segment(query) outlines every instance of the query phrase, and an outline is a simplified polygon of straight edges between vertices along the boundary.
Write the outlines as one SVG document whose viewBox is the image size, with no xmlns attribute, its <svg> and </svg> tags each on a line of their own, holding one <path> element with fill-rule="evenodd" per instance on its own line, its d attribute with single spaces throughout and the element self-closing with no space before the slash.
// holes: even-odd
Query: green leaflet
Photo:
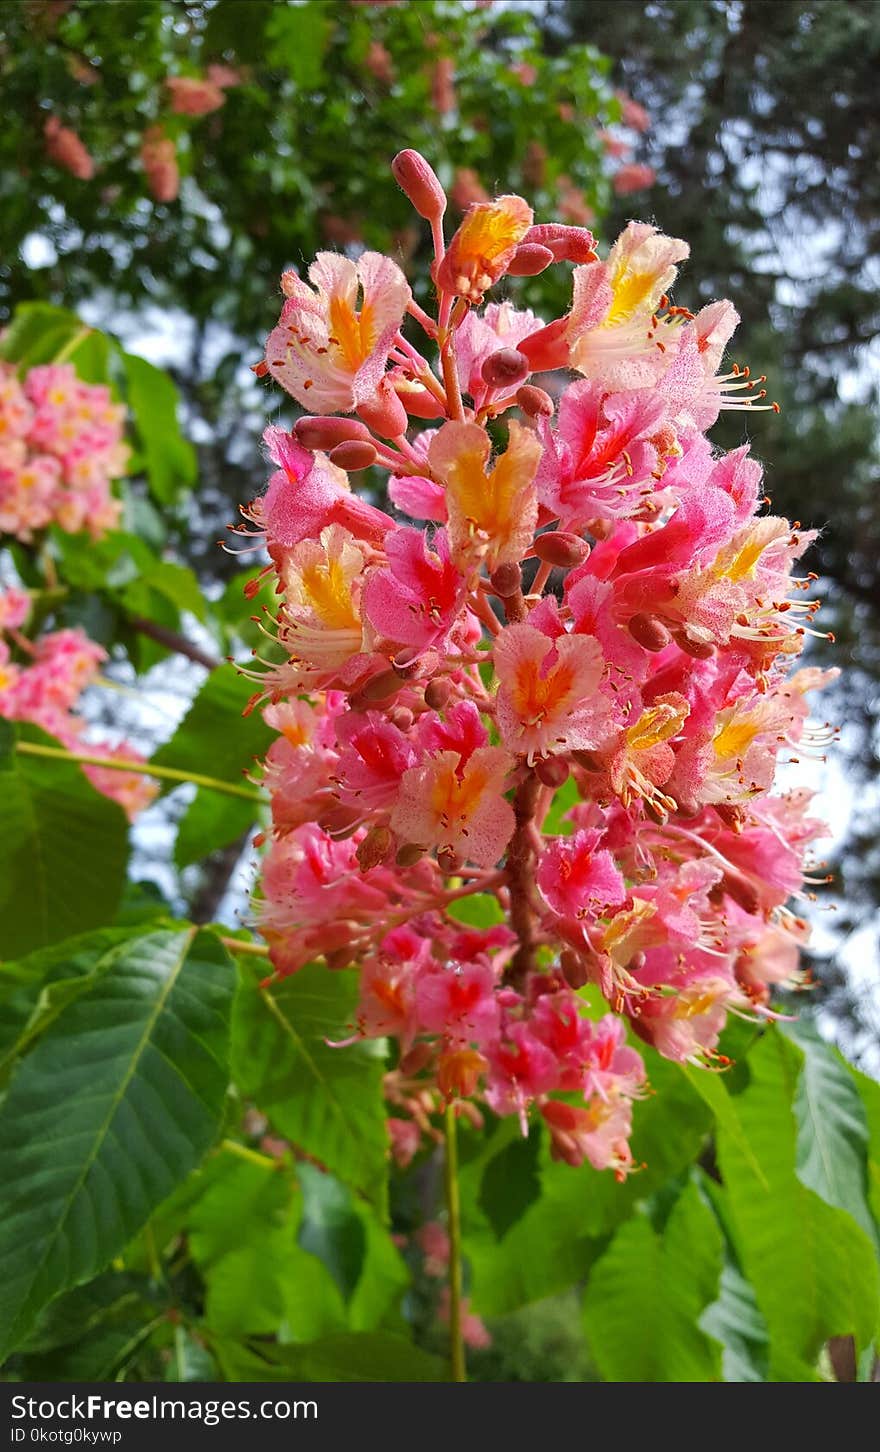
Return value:
<svg viewBox="0 0 880 1452">
<path fill-rule="evenodd" d="M 383 1064 L 375 1044 L 359 1043 L 340 1048 L 330 1046 L 350 1036 L 358 993 L 358 975 L 348 971 L 329 972 L 323 965 L 310 965 L 280 982 L 259 988 L 252 964 L 243 965 L 233 1018 L 232 1047 L 233 1076 L 240 1088 L 269 1117 L 275 1129 L 384 1211 L 387 1191 L 387 1139 L 382 1088 Z"/>
<path fill-rule="evenodd" d="M 721 1121 L 718 1127 L 718 1156 L 738 1254 L 770 1334 L 770 1379 L 784 1381 L 817 1379 L 815 1363 L 823 1343 L 832 1335 L 853 1335 L 860 1349 L 872 1338 L 878 1316 L 878 1277 L 873 1245 L 848 1212 L 831 1206 L 802 1182 L 797 1173 L 797 1125 L 793 1108 L 801 1065 L 801 1052 L 778 1032 L 770 1029 L 749 1056 L 750 1084 L 736 1099 L 741 1136 Z"/>
<path fill-rule="evenodd" d="M 692 1382 L 721 1380 L 721 1350 L 699 1325 L 700 1314 L 717 1296 L 723 1257 L 723 1237 L 715 1219 L 693 1182 L 679 1196 L 660 1235 L 655 1231 L 647 1217 L 639 1213 L 623 1223 L 611 1243 L 591 1269 L 584 1302 L 584 1324 L 594 1358 L 606 1381 Z"/>
<path fill-rule="evenodd" d="M 102 795 L 91 785 L 78 763 L 19 755 L 13 747 L 17 739 L 55 747 L 57 742 L 32 726 L 11 728 L 4 721 L 0 751 L 0 956 L 13 958 L 111 921 L 121 898 L 128 852 L 128 825 L 122 807 Z"/>
<path fill-rule="evenodd" d="M 0 1276 L 5 1284 L 0 1319 L 0 1357 L 22 1339 L 42 1307 L 61 1291 L 90 1279 L 120 1251 L 177 1183 L 196 1165 L 216 1135 L 228 1084 L 227 1045 L 234 972 L 232 962 L 212 934 L 188 927 L 141 934 L 116 953 L 111 971 L 100 976 L 92 989 L 67 1007 L 17 1071 L 0 1115 L 0 1160 L 7 1210 L 0 1231 Z"/>
</svg>

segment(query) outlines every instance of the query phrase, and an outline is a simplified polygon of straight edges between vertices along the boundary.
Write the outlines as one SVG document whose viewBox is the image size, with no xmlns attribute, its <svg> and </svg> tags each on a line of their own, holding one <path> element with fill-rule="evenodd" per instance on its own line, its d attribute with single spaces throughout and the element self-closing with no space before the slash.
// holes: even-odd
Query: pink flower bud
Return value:
<svg viewBox="0 0 880 1452">
<path fill-rule="evenodd" d="M 420 153 L 411 149 L 406 149 L 397 154 L 390 166 L 395 179 L 420 216 L 430 221 L 439 221 L 446 211 L 447 199 L 442 186 L 432 167 Z"/>
<path fill-rule="evenodd" d="M 519 565 L 511 561 L 500 564 L 490 577 L 493 590 L 502 600 L 516 595 L 521 589 L 522 585 L 521 569 Z"/>
<path fill-rule="evenodd" d="M 555 254 L 547 247 L 527 241 L 519 245 L 508 268 L 509 276 L 531 276 L 538 275 L 553 263 Z"/>
<path fill-rule="evenodd" d="M 492 354 L 483 362 L 481 372 L 484 382 L 491 387 L 513 387 L 520 383 L 528 376 L 530 369 L 529 362 L 515 347 L 503 348 Z"/>
<path fill-rule="evenodd" d="M 628 623 L 628 629 L 634 640 L 645 649 L 652 652 L 658 652 L 664 649 L 669 643 L 671 637 L 669 632 L 661 620 L 654 616 L 644 613 L 638 613 L 632 617 Z"/>
<path fill-rule="evenodd" d="M 708 641 L 702 641 L 694 638 L 683 628 L 673 633 L 675 640 L 681 650 L 697 659 L 710 659 L 715 653 L 715 645 Z"/>
<path fill-rule="evenodd" d="M 534 552 L 539 560 L 560 567 L 569 568 L 579 564 L 586 560 L 590 553 L 590 545 L 578 535 L 561 531 L 552 531 L 535 537 Z"/>
<path fill-rule="evenodd" d="M 424 697 L 426 705 L 431 709 L 437 711 L 442 710 L 448 702 L 453 690 L 452 684 L 448 678 L 439 678 L 429 682 L 425 689 Z"/>
<path fill-rule="evenodd" d="M 517 404 L 526 415 L 531 418 L 546 417 L 552 417 L 554 410 L 554 404 L 552 398 L 544 390 L 532 385 L 523 385 L 518 391 L 516 397 Z"/>
<path fill-rule="evenodd" d="M 402 686 L 402 682 L 399 675 L 394 670 L 386 670 L 372 676 L 360 690 L 358 694 L 365 702 L 377 702 L 389 700 L 393 696 L 398 693 Z"/>
<path fill-rule="evenodd" d="M 377 434 L 386 439 L 395 439 L 404 434 L 408 426 L 408 417 L 405 409 L 398 396 L 388 384 L 383 382 L 373 397 L 359 404 L 357 411 L 363 421 Z"/>
<path fill-rule="evenodd" d="M 595 240 L 591 232 L 586 228 L 556 223 L 534 225 L 530 228 L 522 245 L 527 246 L 539 245 L 549 249 L 555 261 L 564 260 L 579 264 L 584 264 L 596 261 Z"/>
<path fill-rule="evenodd" d="M 560 968 L 566 981 L 571 988 L 576 990 L 586 985 L 589 980 L 589 974 L 587 966 L 579 956 L 570 949 L 564 949 L 560 957 Z"/>
<path fill-rule="evenodd" d="M 562 756 L 552 756 L 538 760 L 535 767 L 535 771 L 538 778 L 543 784 L 555 790 L 562 786 L 569 777 L 569 766 Z"/>
<path fill-rule="evenodd" d="M 329 457 L 334 464 L 348 472 L 354 472 L 371 467 L 376 462 L 378 455 L 376 448 L 369 442 L 365 440 L 346 440 L 334 447 L 331 451 Z"/>
<path fill-rule="evenodd" d="M 364 424 L 352 419 L 327 416 L 303 416 L 294 424 L 294 432 L 299 443 L 309 450 L 331 450 L 343 443 L 351 441 L 362 441 L 369 442 L 369 431 Z"/>
<path fill-rule="evenodd" d="M 529 360 L 533 371 L 540 372 L 567 366 L 569 361 L 569 342 L 566 335 L 567 319 L 561 318 L 521 340 L 517 347 Z"/>
</svg>

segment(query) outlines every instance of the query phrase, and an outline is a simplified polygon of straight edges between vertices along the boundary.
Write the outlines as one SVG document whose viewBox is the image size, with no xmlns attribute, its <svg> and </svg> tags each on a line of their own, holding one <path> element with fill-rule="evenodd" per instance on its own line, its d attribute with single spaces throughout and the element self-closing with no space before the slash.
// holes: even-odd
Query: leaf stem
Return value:
<svg viewBox="0 0 880 1452">
<path fill-rule="evenodd" d="M 62 760 L 114 770 L 139 774 L 180 783 L 192 783 L 224 794 L 242 798 L 259 803 L 264 801 L 262 794 L 240 785 L 226 782 L 201 774 L 147 762 L 105 757 L 85 752 L 75 752 L 31 742 L 18 741 L 15 749 L 22 754 Z"/>
<path fill-rule="evenodd" d="M 68 360 L 84 340 L 97 330 L 83 324 L 60 349 L 53 357 L 51 361 L 56 365 Z"/>
<path fill-rule="evenodd" d="M 444 1127 L 445 1137 L 444 1176 L 450 1250 L 449 1261 L 449 1329 L 451 1380 L 464 1383 L 467 1379 L 462 1329 L 462 1265 L 460 1199 L 458 1175 L 457 1128 L 455 1104 L 451 1102 L 446 1106 Z"/>
<path fill-rule="evenodd" d="M 267 944 L 220 935 L 220 942 L 230 952 L 264 957 L 268 955 L 269 950 Z"/>
<path fill-rule="evenodd" d="M 224 1138 L 219 1145 L 219 1149 L 233 1154 L 264 1169 L 268 1168 L 274 1171 L 280 1167 L 280 1161 L 270 1157 L 228 1138 Z"/>
</svg>

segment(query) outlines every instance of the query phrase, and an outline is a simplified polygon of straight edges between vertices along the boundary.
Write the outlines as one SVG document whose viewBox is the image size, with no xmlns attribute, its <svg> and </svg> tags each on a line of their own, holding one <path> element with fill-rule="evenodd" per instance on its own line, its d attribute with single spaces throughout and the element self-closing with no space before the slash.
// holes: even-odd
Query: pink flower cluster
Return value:
<svg viewBox="0 0 880 1452">
<path fill-rule="evenodd" d="M 50 364 L 31 368 L 21 383 L 13 365 L 0 363 L 0 532 L 29 542 L 36 532 L 55 522 L 68 533 L 86 529 L 95 540 L 117 525 L 122 505 L 112 494 L 112 480 L 124 474 L 129 451 L 122 439 L 124 408 L 112 402 L 108 388 L 81 382 L 71 364 Z"/>
<path fill-rule="evenodd" d="M 63 126 L 57 116 L 49 116 L 44 125 L 44 136 L 47 155 L 55 164 L 68 172 L 79 180 L 91 180 L 95 173 L 95 162 L 78 134 L 70 128 Z"/>
<path fill-rule="evenodd" d="M 0 718 L 33 724 L 60 741 L 67 749 L 114 760 L 141 762 L 145 759 L 126 743 L 115 745 L 82 741 L 85 724 L 74 712 L 78 698 L 97 678 L 101 664 L 107 659 L 106 652 L 79 629 L 64 629 L 44 634 L 32 641 L 21 632 L 32 608 L 28 592 L 13 587 L 0 592 Z M 131 819 L 154 799 L 159 786 L 144 775 L 86 764 L 83 771 L 98 791 L 120 804 Z"/>
<path fill-rule="evenodd" d="M 520 196 L 472 204 L 448 245 L 442 232 L 446 195 L 423 157 L 404 151 L 393 162 L 396 179 L 433 231 L 436 314 L 424 311 L 394 261 L 367 250 L 356 260 L 321 252 L 304 278 L 285 273 L 283 311 L 256 372 L 274 377 L 309 414 L 265 434 L 274 469 L 267 492 L 244 511 L 255 549 L 266 549 L 275 602 L 262 616 L 270 645 L 254 677 L 277 737 L 264 764 L 274 821 L 256 912 L 277 973 L 288 974 L 319 955 L 329 968 L 360 967 L 356 1036 L 396 1039 L 400 1060 L 387 1080 L 394 1154 L 406 1163 L 443 1098 L 522 1118 L 536 1105 L 560 1159 L 628 1172 L 632 1103 L 644 1090 L 644 1063 L 626 1040 L 627 1027 L 671 1060 L 718 1063 L 717 1040 L 729 1012 L 768 1014 L 774 986 L 796 983 L 805 925 L 786 904 L 802 888 L 808 844 L 823 832 L 803 791 L 771 794 L 778 757 L 831 735 L 808 727 L 806 697 L 824 678 L 810 667 L 792 672 L 818 606 L 793 567 L 813 536 L 766 512 L 759 466 L 744 447 L 723 455 L 704 436 L 723 408 L 774 408 L 746 369 L 720 362 L 739 318 L 729 302 L 714 302 L 695 315 L 668 302 L 687 244 L 633 221 L 601 260 L 585 229 L 535 220 Z M 571 310 L 548 323 L 506 300 L 483 303 L 499 280 L 573 263 Z M 394 515 L 351 492 L 350 475 L 370 467 L 387 472 Z M 483 909 L 482 928 L 461 921 L 468 898 Z M 611 1011 L 595 1018 L 596 988 Z"/>
</svg>

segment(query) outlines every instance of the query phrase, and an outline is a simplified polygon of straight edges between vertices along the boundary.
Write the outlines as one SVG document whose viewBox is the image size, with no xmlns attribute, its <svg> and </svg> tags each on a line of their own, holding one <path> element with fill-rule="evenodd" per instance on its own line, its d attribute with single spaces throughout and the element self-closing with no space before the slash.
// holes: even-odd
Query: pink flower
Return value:
<svg viewBox="0 0 880 1452">
<path fill-rule="evenodd" d="M 445 1228 L 438 1221 L 428 1221 L 415 1232 L 414 1238 L 425 1258 L 423 1269 L 427 1275 L 433 1277 L 441 1277 L 446 1274 L 450 1253 L 449 1237 Z"/>
<path fill-rule="evenodd" d="M 267 340 L 266 357 L 269 373 L 305 408 L 318 412 L 351 411 L 375 394 L 384 373 L 389 352 L 411 298 L 410 288 L 398 265 L 378 253 L 364 251 L 356 263 L 334 253 L 320 252 L 309 270 L 310 287 L 293 273 L 285 273 L 284 286 L 287 297 L 279 322 Z"/>
<path fill-rule="evenodd" d="M 610 726 L 610 707 L 598 691 L 603 671 L 602 655 L 597 641 L 591 637 L 562 634 L 554 640 L 527 623 L 505 627 L 494 644 L 494 665 L 500 683 L 497 699 L 497 722 L 503 740 L 510 750 L 530 757 L 554 755 L 567 750 L 596 748 L 607 736 Z"/>
<path fill-rule="evenodd" d="M 537 884 L 548 906 L 560 916 L 578 919 L 593 916 L 604 907 L 621 905 L 626 899 L 626 886 L 610 852 L 596 849 L 602 838 L 602 832 L 581 830 L 570 837 L 561 837 L 552 841 L 539 860 L 536 877 Z"/>
<path fill-rule="evenodd" d="M 484 1045 L 495 1038 L 499 1021 L 499 1007 L 494 994 L 496 976 L 488 963 L 484 961 L 465 964 L 448 964 L 420 975 L 417 987 L 417 1010 L 421 1028 L 431 1033 L 439 1034 L 452 1043 Z"/>
<path fill-rule="evenodd" d="M 155 200 L 162 203 L 169 203 L 176 200 L 179 192 L 180 178 L 175 146 L 159 127 L 151 127 L 144 135 L 141 147 L 141 159 L 147 178 L 148 187 Z"/>
<path fill-rule="evenodd" d="M 483 867 L 493 866 L 502 855 L 514 828 L 513 810 L 501 793 L 512 762 L 506 751 L 496 747 L 487 746 L 476 749 L 464 764 L 455 752 L 446 750 L 404 773 L 391 821 L 392 828 L 403 842 L 416 844 L 428 850 L 436 848 Z"/>
<path fill-rule="evenodd" d="M 651 118 L 648 112 L 625 92 L 618 90 L 615 95 L 621 106 L 621 118 L 624 125 L 640 132 L 645 132 L 651 128 Z"/>
<path fill-rule="evenodd" d="M 218 109 L 225 103 L 225 96 L 220 84 L 213 80 L 189 76 L 166 78 L 165 85 L 171 96 L 171 107 L 175 113 L 193 116 L 202 116 Z"/>
<path fill-rule="evenodd" d="M 537 501 L 534 480 L 541 451 L 536 435 L 515 422 L 510 423 L 508 450 L 490 465 L 491 443 L 485 431 L 473 423 L 449 422 L 433 436 L 427 453 L 433 474 L 445 485 L 451 558 L 465 570 L 473 569 L 482 558 L 491 572 L 504 563 L 518 561 L 530 543 L 537 518 Z"/>
<path fill-rule="evenodd" d="M 620 196 L 628 195 L 651 187 L 656 180 L 656 173 L 652 167 L 643 163 L 627 163 L 619 168 L 613 178 L 612 183 L 615 193 Z"/>
<path fill-rule="evenodd" d="M 94 161 L 79 136 L 71 129 L 62 125 L 56 117 L 50 116 L 44 124 L 44 134 L 47 154 L 51 160 L 78 179 L 87 181 L 92 179 L 95 173 Z"/>
<path fill-rule="evenodd" d="M 400 529 L 387 537 L 386 546 L 389 568 L 376 571 L 368 579 L 364 592 L 364 611 L 376 631 L 388 641 L 420 648 L 444 646 L 463 611 L 467 595 L 467 582 L 451 560 L 445 530 L 438 531 L 430 549 L 427 537 L 416 529 Z"/>
</svg>

